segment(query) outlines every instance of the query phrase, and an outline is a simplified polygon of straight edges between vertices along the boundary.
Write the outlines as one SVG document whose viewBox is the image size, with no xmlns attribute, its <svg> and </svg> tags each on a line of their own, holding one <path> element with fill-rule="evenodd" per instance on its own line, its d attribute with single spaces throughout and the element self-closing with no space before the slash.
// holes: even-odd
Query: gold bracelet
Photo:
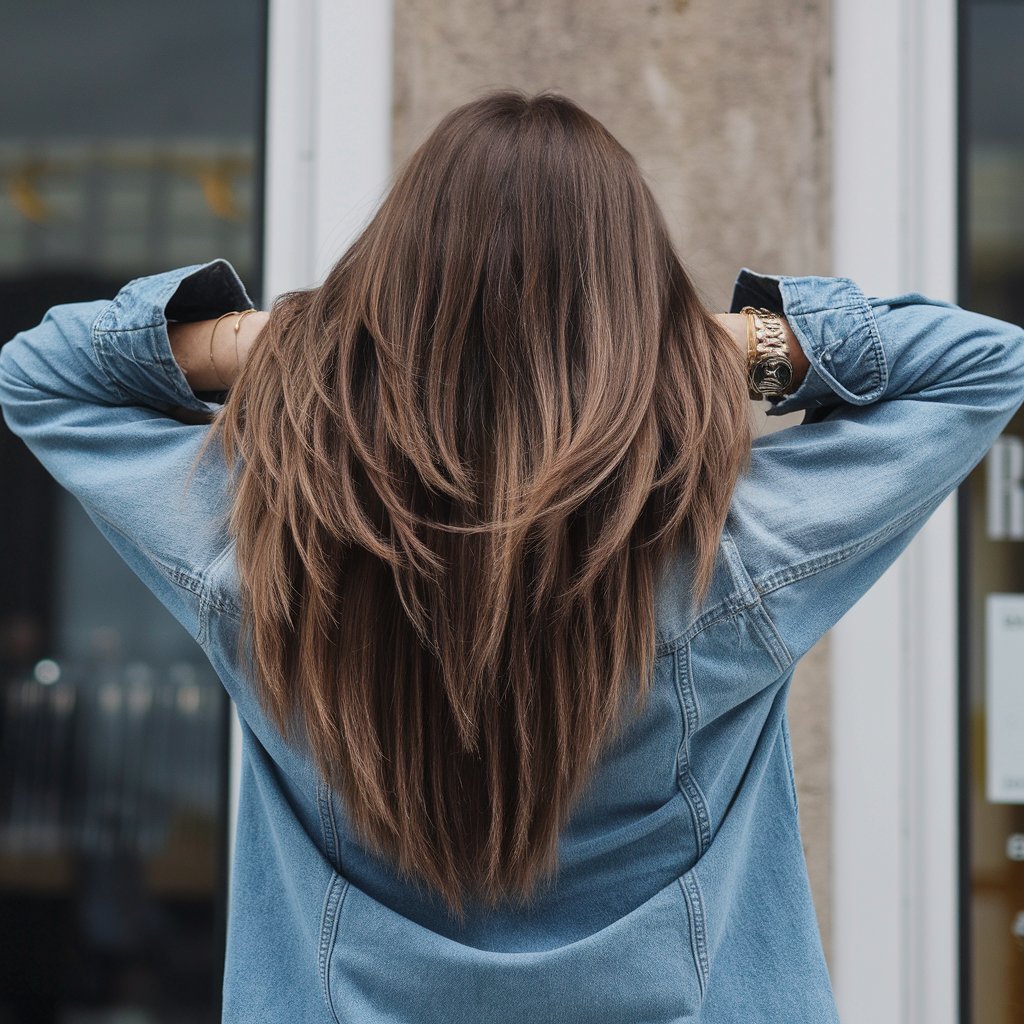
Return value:
<svg viewBox="0 0 1024 1024">
<path fill-rule="evenodd" d="M 216 377 L 225 390 L 231 387 L 230 383 L 226 382 L 220 374 L 214 358 L 214 341 L 216 329 L 222 319 L 228 316 L 234 315 L 238 317 L 234 328 L 235 336 L 236 368 L 239 364 L 238 349 L 238 333 L 241 321 L 248 313 L 256 311 L 255 307 L 242 311 L 229 311 L 219 316 L 216 320 L 211 331 L 209 358 Z"/>
<path fill-rule="evenodd" d="M 214 357 L 214 338 L 216 329 L 222 319 L 227 316 L 234 315 L 237 311 L 230 311 L 221 315 L 215 322 L 211 331 L 209 356 L 211 365 L 217 378 L 226 390 L 231 386 L 223 380 L 217 368 Z"/>
<path fill-rule="evenodd" d="M 241 323 L 245 316 L 258 310 L 254 307 L 245 310 L 241 312 L 236 320 L 234 327 L 235 348 L 236 358 L 236 369 L 240 368 L 241 364 L 238 347 L 238 340 Z"/>
<path fill-rule="evenodd" d="M 739 311 L 747 316 L 747 380 L 749 397 L 754 400 L 787 395 L 793 376 L 793 369 L 781 319 L 778 314 L 768 309 L 745 306 Z"/>
</svg>

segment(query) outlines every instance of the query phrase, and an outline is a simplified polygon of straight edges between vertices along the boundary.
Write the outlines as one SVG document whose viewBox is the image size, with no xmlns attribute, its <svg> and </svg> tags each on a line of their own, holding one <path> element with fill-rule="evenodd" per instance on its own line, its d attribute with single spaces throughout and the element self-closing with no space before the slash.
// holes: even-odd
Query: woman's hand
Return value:
<svg viewBox="0 0 1024 1024">
<path fill-rule="evenodd" d="M 234 326 L 239 318 L 227 315 L 218 322 L 216 318 L 184 323 L 168 323 L 168 333 L 172 353 L 194 392 L 213 392 L 226 390 L 234 383 L 252 345 L 269 318 L 269 311 L 256 311 L 241 318 L 237 339 L 237 356 Z M 211 332 L 213 332 L 213 359 L 215 365 L 211 365 Z"/>
</svg>

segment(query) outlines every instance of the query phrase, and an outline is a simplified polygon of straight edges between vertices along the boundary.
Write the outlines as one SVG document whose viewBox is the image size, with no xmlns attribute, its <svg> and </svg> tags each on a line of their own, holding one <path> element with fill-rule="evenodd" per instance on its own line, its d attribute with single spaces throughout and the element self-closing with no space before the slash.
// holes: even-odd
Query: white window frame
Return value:
<svg viewBox="0 0 1024 1024">
<path fill-rule="evenodd" d="M 264 309 L 282 291 L 317 284 L 357 235 L 384 195 L 391 170 L 393 51 L 393 2 L 384 0 L 366 4 L 351 0 L 269 0 L 264 223 Z M 229 849 L 234 860 L 242 734 L 233 708 L 229 760 Z"/>
<path fill-rule="evenodd" d="M 957 1024 L 958 1008 L 957 679 L 957 519 L 955 494 L 942 504 L 901 557 L 833 630 L 830 648 L 832 691 L 833 982 L 843 1024 Z M 853 277 L 870 294 L 885 295 L 914 290 L 955 302 L 957 272 L 957 0 L 835 0 L 833 7 L 833 273 Z"/>
</svg>

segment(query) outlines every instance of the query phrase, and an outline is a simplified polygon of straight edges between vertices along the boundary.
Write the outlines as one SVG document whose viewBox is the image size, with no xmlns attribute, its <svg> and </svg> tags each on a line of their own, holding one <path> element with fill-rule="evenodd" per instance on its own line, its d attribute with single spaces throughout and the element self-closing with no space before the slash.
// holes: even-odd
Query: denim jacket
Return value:
<svg viewBox="0 0 1024 1024">
<path fill-rule="evenodd" d="M 166 322 L 208 318 L 253 304 L 232 265 L 216 259 L 129 281 L 113 299 L 53 305 L 39 324 L 14 336 L 0 352 L 0 400 L 6 422 L 61 485 L 77 498 L 109 542 L 202 647 L 238 709 L 243 746 L 223 994 L 224 1021 L 447 1024 L 517 1021 L 559 1024 L 826 1022 L 837 1016 L 813 908 L 800 837 L 785 707 L 795 664 L 893 562 L 929 516 L 979 462 L 1024 398 L 1024 332 L 1016 326 L 913 293 L 871 299 L 849 278 L 773 276 L 740 270 L 731 306 L 764 305 L 785 314 L 811 365 L 798 390 L 767 408 L 768 416 L 803 410 L 802 422 L 759 436 L 730 506 L 710 593 L 698 608 L 690 599 L 691 565 L 685 556 L 665 568 L 657 590 L 657 660 L 651 697 L 604 757 L 561 839 L 559 872 L 531 908 L 473 909 L 460 928 L 440 902 L 403 882 L 391 865 L 355 841 L 343 804 L 317 777 L 307 752 L 283 743 L 233 660 L 240 610 L 235 559 L 226 528 L 228 476 L 218 445 L 211 445 L 187 492 L 182 487 L 216 402 L 193 393 L 170 351 Z"/>
</svg>

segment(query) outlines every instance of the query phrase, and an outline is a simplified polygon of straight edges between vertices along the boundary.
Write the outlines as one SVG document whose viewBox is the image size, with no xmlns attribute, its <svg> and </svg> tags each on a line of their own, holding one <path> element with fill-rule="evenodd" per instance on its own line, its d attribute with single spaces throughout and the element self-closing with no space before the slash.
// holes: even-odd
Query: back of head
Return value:
<svg viewBox="0 0 1024 1024">
<path fill-rule="evenodd" d="M 457 914 L 467 899 L 528 898 L 540 878 L 555 867 L 558 836 L 599 755 L 620 726 L 627 694 L 642 702 L 653 671 L 657 569 L 685 544 L 694 552 L 696 600 L 705 595 L 733 486 L 751 447 L 742 356 L 699 300 L 673 248 L 663 219 L 634 159 L 599 122 L 563 95 L 501 90 L 450 111 L 400 169 L 374 217 L 319 286 L 280 295 L 217 421 L 228 458 L 238 459 L 231 517 L 254 685 L 263 706 L 286 735 L 299 727 L 321 772 L 340 794 L 357 832 L 410 879 L 437 890 Z"/>
</svg>

